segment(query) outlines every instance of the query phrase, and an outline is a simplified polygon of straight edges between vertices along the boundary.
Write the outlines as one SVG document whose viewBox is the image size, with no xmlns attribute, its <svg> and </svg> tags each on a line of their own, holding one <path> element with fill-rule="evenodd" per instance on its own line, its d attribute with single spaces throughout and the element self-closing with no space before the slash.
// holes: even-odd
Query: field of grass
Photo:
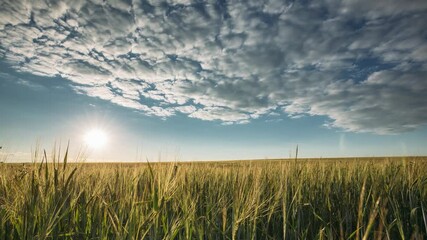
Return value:
<svg viewBox="0 0 427 240">
<path fill-rule="evenodd" d="M 66 164 L 62 163 L 0 164 L 0 239 L 304 239 L 427 239 L 427 158 L 409 158 L 346 159 L 249 161 L 197 163 L 106 164 L 94 163 Z"/>
</svg>

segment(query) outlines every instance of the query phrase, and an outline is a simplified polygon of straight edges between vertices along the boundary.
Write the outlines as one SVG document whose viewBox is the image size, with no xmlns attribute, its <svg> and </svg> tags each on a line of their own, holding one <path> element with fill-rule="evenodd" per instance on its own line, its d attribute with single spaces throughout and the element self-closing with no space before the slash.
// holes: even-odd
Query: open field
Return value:
<svg viewBox="0 0 427 240">
<path fill-rule="evenodd" d="M 154 163 L 150 164 L 134 163 L 113 163 L 109 164 L 93 163 L 67 164 L 61 159 L 62 164 L 0 164 L 0 239 L 427 239 L 427 157 L 408 157 L 401 158 L 325 159 L 272 160 L 195 163 Z"/>
</svg>

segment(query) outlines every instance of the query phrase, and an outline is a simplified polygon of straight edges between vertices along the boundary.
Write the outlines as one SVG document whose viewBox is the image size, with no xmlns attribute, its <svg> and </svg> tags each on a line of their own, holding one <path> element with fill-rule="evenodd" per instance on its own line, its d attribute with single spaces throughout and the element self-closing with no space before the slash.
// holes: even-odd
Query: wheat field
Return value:
<svg viewBox="0 0 427 240">
<path fill-rule="evenodd" d="M 0 239 L 246 239 L 427 239 L 427 158 L 418 157 L 392 158 L 270 160 L 221 162 L 165 163 L 67 163 L 67 157 L 54 156 L 49 159 L 41 153 L 32 164 L 0 164 Z"/>
</svg>

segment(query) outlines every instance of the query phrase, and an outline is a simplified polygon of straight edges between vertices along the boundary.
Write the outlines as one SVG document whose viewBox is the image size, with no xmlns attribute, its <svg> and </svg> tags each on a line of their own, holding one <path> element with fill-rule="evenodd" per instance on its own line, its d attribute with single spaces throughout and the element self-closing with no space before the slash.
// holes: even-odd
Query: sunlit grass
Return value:
<svg viewBox="0 0 427 240">
<path fill-rule="evenodd" d="M 0 164 L 0 239 L 426 239 L 427 223 L 427 158 L 374 159 L 354 159 L 228 162 L 192 163 L 110 164 L 93 163 L 67 164 L 67 154 L 59 163 L 58 155 L 47 164 L 44 153 L 35 157 L 39 163 L 20 165 Z"/>
</svg>

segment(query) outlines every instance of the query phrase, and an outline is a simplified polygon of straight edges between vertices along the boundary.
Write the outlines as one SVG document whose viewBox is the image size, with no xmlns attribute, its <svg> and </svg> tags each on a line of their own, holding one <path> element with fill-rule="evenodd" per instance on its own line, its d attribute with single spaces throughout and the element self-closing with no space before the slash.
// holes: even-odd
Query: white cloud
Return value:
<svg viewBox="0 0 427 240">
<path fill-rule="evenodd" d="M 31 81 L 23 79 L 7 73 L 1 73 L 0 71 L 0 77 L 7 80 L 12 81 L 18 84 L 32 89 L 38 91 L 43 91 L 48 89 L 44 86 L 37 83 L 35 83 Z"/>
<path fill-rule="evenodd" d="M 246 123 L 249 118 L 249 115 L 244 113 L 236 112 L 236 111 L 221 107 L 205 107 L 207 108 L 199 109 L 189 115 L 190 117 L 197 118 L 210 121 L 215 120 L 221 120 L 228 123 L 235 122 L 240 123 L 238 122 Z"/>
<path fill-rule="evenodd" d="M 188 106 L 183 106 L 175 107 L 175 111 L 176 110 L 182 113 L 186 114 L 190 114 L 196 111 L 197 109 L 197 108 L 191 105 L 186 105 Z"/>
<path fill-rule="evenodd" d="M 218 120 L 224 123 L 246 123 L 252 119 L 269 115 L 279 109 L 293 118 L 311 115 L 322 115 L 330 118 L 329 126 L 360 132 L 392 133 L 412 130 L 427 123 L 427 99 L 423 94 L 427 88 L 425 78 L 427 70 L 427 31 L 424 26 L 427 21 L 427 2 L 422 0 L 362 1 L 294 1 L 286 3 L 278 0 L 217 2 L 211 1 L 196 3 L 190 1 L 126 1 L 73 0 L 61 1 L 20 1 L 4 0 L 0 9 L 0 56 L 19 70 L 47 76 L 59 75 L 68 79 L 77 92 L 164 118 L 179 112 L 202 120 Z"/>
</svg>

